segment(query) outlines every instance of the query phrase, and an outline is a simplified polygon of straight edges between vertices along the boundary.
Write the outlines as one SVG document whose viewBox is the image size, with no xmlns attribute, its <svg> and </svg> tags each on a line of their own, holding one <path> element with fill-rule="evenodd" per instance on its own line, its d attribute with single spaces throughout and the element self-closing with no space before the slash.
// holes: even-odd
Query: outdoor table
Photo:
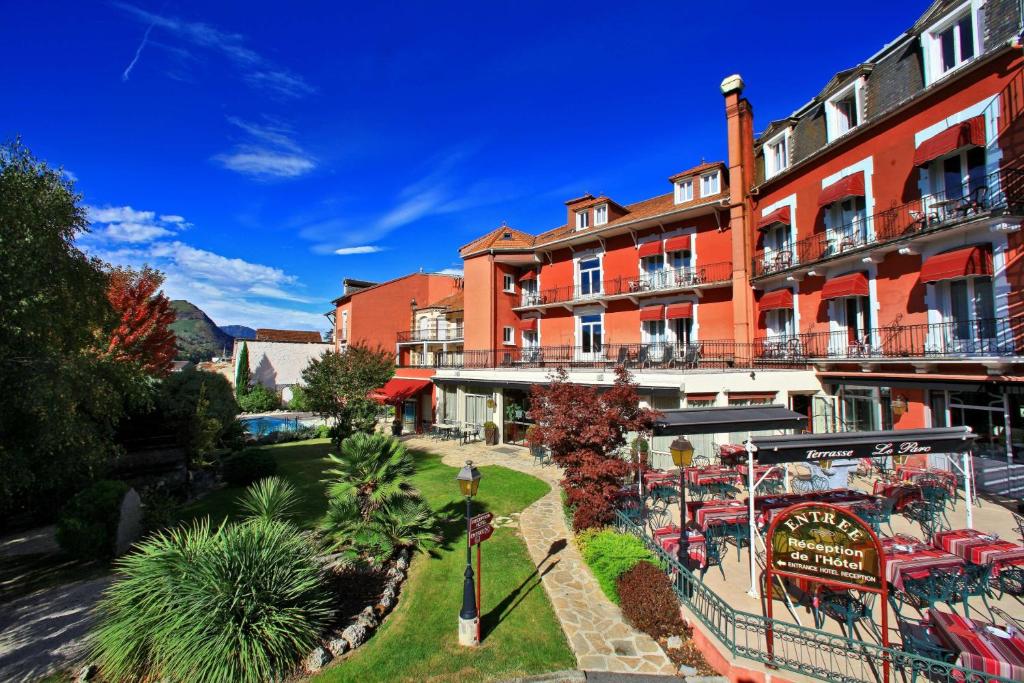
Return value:
<svg viewBox="0 0 1024 683">
<path fill-rule="evenodd" d="M 648 490 L 656 486 L 668 483 L 673 483 L 678 481 L 678 471 L 672 472 L 667 472 L 655 470 L 649 470 L 644 472 L 643 476 L 645 488 Z"/>
<path fill-rule="evenodd" d="M 902 546 L 910 551 L 930 550 L 932 546 L 914 537 L 902 533 L 898 533 L 892 536 L 886 536 L 880 537 L 880 542 L 884 553 L 887 555 L 897 552 L 894 546 Z"/>
<path fill-rule="evenodd" d="M 758 525 L 767 525 L 782 510 L 797 504 L 807 502 L 819 502 L 826 503 L 852 510 L 856 507 L 866 502 L 875 500 L 875 496 L 864 492 L 847 489 L 834 489 L 824 491 L 756 496 L 754 500 L 754 506 L 758 514 Z"/>
<path fill-rule="evenodd" d="M 719 447 L 719 455 L 720 459 L 723 464 L 735 465 L 747 459 L 747 453 L 744 445 L 738 444 L 721 444 Z"/>
<path fill-rule="evenodd" d="M 782 467 L 775 465 L 759 465 L 755 464 L 754 469 L 754 475 L 755 481 L 759 480 L 763 477 L 766 479 L 782 479 L 784 472 Z M 747 479 L 749 470 L 748 465 L 746 462 L 736 465 L 736 472 L 745 480 Z"/>
<path fill-rule="evenodd" d="M 457 432 L 459 429 L 458 425 L 441 423 L 436 425 L 437 429 L 444 432 L 444 438 L 448 439 L 452 438 L 452 433 Z"/>
<path fill-rule="evenodd" d="M 678 558 L 680 539 L 680 529 L 677 525 L 672 524 L 657 530 L 653 534 L 655 542 L 674 558 Z M 687 531 L 688 539 L 688 555 L 691 561 L 695 562 L 698 567 L 704 567 L 706 560 L 706 551 L 704 535 L 691 529 Z"/>
<path fill-rule="evenodd" d="M 874 495 L 886 498 L 895 497 L 895 502 L 893 508 L 893 512 L 898 512 L 909 506 L 909 505 L 922 499 L 922 495 L 920 486 L 910 483 L 901 481 L 897 482 L 891 482 L 876 480 L 873 486 L 873 491 Z"/>
<path fill-rule="evenodd" d="M 898 468 L 897 476 L 900 481 L 916 483 L 918 479 L 925 476 L 929 476 L 938 478 L 942 480 L 945 487 L 951 495 L 956 495 L 957 485 L 957 480 L 955 474 L 947 470 L 935 468 L 929 468 L 904 465 Z"/>
<path fill-rule="evenodd" d="M 938 532 L 934 537 L 935 547 L 958 556 L 971 563 L 979 565 L 993 564 L 993 572 L 998 572 L 1007 566 L 1024 565 L 1024 548 L 1020 545 L 974 529 L 963 529 Z"/>
<path fill-rule="evenodd" d="M 958 654 L 957 664 L 963 667 L 1024 682 L 1024 635 L 1011 626 L 999 627 L 976 620 L 969 620 L 955 613 L 946 613 L 932 608 L 928 614 L 936 639 Z"/>
<path fill-rule="evenodd" d="M 738 476 L 736 471 L 724 466 L 711 466 L 702 468 L 692 467 L 686 468 L 685 473 L 686 479 L 689 484 L 695 486 L 705 486 L 713 484 L 727 484 L 735 482 Z"/>
<path fill-rule="evenodd" d="M 915 544 L 902 545 L 894 542 L 887 547 L 883 544 L 883 551 L 886 556 L 886 580 L 897 590 L 904 591 L 904 582 L 908 579 L 918 579 L 926 577 L 933 571 L 938 569 L 955 570 L 963 568 L 964 562 L 960 557 L 938 549 L 926 547 L 922 549 Z"/>
<path fill-rule="evenodd" d="M 693 511 L 693 516 L 691 517 L 699 528 L 704 529 L 711 523 L 732 524 L 746 524 L 748 520 L 748 509 L 739 500 L 723 500 L 721 501 L 710 501 Z"/>
</svg>

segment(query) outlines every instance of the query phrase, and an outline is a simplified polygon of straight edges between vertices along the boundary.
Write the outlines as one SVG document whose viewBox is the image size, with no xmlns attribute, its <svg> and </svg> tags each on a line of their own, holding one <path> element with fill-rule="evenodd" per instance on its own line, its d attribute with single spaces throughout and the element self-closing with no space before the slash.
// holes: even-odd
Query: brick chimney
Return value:
<svg viewBox="0 0 1024 683">
<path fill-rule="evenodd" d="M 752 221 L 748 193 L 753 184 L 753 113 L 749 102 L 741 96 L 744 86 L 742 78 L 738 75 L 732 75 L 723 80 L 720 87 L 725 100 L 727 127 L 729 184 L 730 198 L 730 226 L 732 234 L 732 291 L 734 330 L 734 338 L 737 343 L 749 343 L 753 341 L 755 329 L 753 294 L 749 281 L 752 255 Z"/>
</svg>

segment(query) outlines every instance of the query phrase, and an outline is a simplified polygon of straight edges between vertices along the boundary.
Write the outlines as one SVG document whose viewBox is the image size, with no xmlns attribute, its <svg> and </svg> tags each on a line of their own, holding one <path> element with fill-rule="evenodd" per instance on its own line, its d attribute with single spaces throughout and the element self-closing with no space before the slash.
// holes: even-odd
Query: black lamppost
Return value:
<svg viewBox="0 0 1024 683">
<path fill-rule="evenodd" d="M 678 561 L 681 566 L 688 567 L 688 549 L 689 543 L 686 528 L 687 517 L 686 504 L 685 468 L 691 464 L 694 450 L 693 445 L 685 437 L 679 437 L 670 444 L 670 450 L 674 464 L 679 469 L 680 509 L 680 523 L 681 531 L 678 555 Z"/>
<path fill-rule="evenodd" d="M 464 578 L 463 599 L 459 622 L 459 644 L 467 646 L 475 646 L 479 644 L 477 624 L 478 616 L 474 586 L 474 576 L 472 565 L 470 540 L 472 513 L 472 497 L 476 495 L 481 477 L 480 471 L 472 465 L 472 461 L 467 460 L 465 465 L 459 472 L 456 478 L 459 484 L 460 490 L 466 501 L 466 520 L 467 530 L 466 563 Z"/>
</svg>

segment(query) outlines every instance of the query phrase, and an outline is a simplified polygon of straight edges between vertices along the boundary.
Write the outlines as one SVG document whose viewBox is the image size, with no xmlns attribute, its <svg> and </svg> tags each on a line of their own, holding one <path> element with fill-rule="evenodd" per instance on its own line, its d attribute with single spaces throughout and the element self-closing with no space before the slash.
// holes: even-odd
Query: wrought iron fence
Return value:
<svg viewBox="0 0 1024 683">
<path fill-rule="evenodd" d="M 421 341 L 455 341 L 464 339 L 464 329 L 462 325 L 456 325 L 448 327 L 410 330 L 398 332 L 397 339 L 398 343 Z"/>
<path fill-rule="evenodd" d="M 883 680 L 883 665 L 887 661 L 893 674 L 901 674 L 908 682 L 919 676 L 934 683 L 1011 683 L 1011 679 L 912 654 L 896 646 L 885 647 L 877 643 L 867 642 L 738 610 L 732 607 L 646 534 L 644 529 L 617 510 L 615 524 L 619 531 L 637 536 L 657 555 L 672 580 L 674 591 L 680 601 L 734 656 L 835 683 L 877 683 Z M 773 655 L 769 656 L 768 637 L 772 637 Z"/>
<path fill-rule="evenodd" d="M 965 194 L 933 193 L 870 215 L 859 216 L 852 221 L 812 235 L 778 248 L 765 248 L 756 252 L 752 264 L 752 278 L 757 278 L 815 263 L 889 242 L 944 229 L 983 217 L 1006 211 L 1018 212 L 1024 209 L 1024 169 L 1002 169 L 975 182 L 975 187 Z"/>
</svg>

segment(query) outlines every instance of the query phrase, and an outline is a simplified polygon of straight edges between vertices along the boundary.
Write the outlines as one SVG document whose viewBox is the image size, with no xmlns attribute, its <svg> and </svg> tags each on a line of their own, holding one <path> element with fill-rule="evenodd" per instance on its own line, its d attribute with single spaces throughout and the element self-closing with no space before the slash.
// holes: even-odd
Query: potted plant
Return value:
<svg viewBox="0 0 1024 683">
<path fill-rule="evenodd" d="M 648 464 L 649 448 L 649 444 L 646 439 L 641 436 L 637 436 L 631 443 L 631 452 L 633 459 L 639 463 Z"/>
<path fill-rule="evenodd" d="M 402 422 L 400 418 L 396 415 L 395 419 L 392 421 L 391 428 L 392 435 L 397 437 L 401 435 L 402 431 Z"/>
<path fill-rule="evenodd" d="M 487 421 L 484 425 L 485 441 L 486 445 L 496 445 L 498 436 L 498 426 L 492 421 Z"/>
</svg>

